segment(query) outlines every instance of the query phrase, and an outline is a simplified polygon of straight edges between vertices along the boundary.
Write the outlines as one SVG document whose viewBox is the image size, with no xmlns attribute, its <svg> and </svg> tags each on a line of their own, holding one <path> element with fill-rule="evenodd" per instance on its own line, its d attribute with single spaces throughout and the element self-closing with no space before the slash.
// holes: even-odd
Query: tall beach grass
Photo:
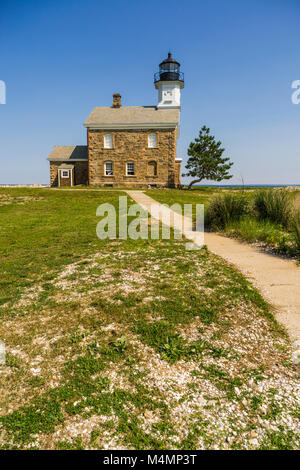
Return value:
<svg viewBox="0 0 300 470">
<path fill-rule="evenodd" d="M 295 214 L 293 220 L 293 231 L 297 248 L 300 254 L 300 210 L 298 210 Z"/>
<path fill-rule="evenodd" d="M 286 191 L 282 190 L 274 190 L 261 190 L 257 191 L 254 197 L 253 203 L 253 207 L 256 214 L 259 219 L 264 220 L 268 220 L 288 228 L 291 224 L 293 208 L 292 203 L 290 196 Z"/>
<path fill-rule="evenodd" d="M 261 242 L 275 249 L 278 253 L 293 256 L 300 256 L 300 210 L 295 212 L 290 194 L 282 190 L 258 190 L 251 199 L 243 194 L 234 195 L 232 194 L 220 195 L 211 200 L 206 212 L 206 225 L 215 230 L 226 232 L 229 236 L 237 237 L 250 243 Z"/>
<path fill-rule="evenodd" d="M 247 198 L 243 195 L 238 195 L 226 194 L 224 195 L 217 196 L 211 200 L 206 212 L 206 224 L 210 227 L 217 230 L 223 230 L 229 222 L 236 221 L 248 213 L 248 202 Z"/>
</svg>

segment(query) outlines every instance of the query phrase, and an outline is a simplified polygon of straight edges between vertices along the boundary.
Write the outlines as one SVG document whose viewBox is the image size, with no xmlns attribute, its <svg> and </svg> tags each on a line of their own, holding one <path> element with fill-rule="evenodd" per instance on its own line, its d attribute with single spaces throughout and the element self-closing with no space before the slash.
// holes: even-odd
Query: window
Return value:
<svg viewBox="0 0 300 470">
<path fill-rule="evenodd" d="M 105 162 L 105 176 L 112 176 L 113 174 L 113 162 Z"/>
<path fill-rule="evenodd" d="M 147 172 L 148 176 L 157 176 L 157 163 L 154 161 L 149 161 L 148 164 Z"/>
<path fill-rule="evenodd" d="M 69 178 L 69 170 L 62 170 L 61 173 L 61 177 L 64 178 Z"/>
<path fill-rule="evenodd" d="M 108 134 L 104 135 L 104 148 L 113 148 L 113 138 L 111 134 Z"/>
<path fill-rule="evenodd" d="M 156 134 L 149 134 L 148 137 L 148 147 L 151 148 L 156 148 L 157 146 L 157 138 Z"/>
<path fill-rule="evenodd" d="M 127 162 L 126 167 L 126 172 L 127 176 L 133 176 L 135 174 L 134 163 L 132 162 Z"/>
</svg>

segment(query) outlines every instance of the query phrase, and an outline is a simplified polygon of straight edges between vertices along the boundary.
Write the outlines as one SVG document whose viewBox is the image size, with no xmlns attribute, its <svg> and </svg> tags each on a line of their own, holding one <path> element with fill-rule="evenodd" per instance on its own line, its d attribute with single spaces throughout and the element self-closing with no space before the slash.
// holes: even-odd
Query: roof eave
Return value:
<svg viewBox="0 0 300 470">
<path fill-rule="evenodd" d="M 86 122 L 82 125 L 87 128 L 98 129 L 139 129 L 143 128 L 145 129 L 162 128 L 164 129 L 169 128 L 176 128 L 179 124 L 179 122 L 175 121 L 177 122 L 159 123 L 112 123 L 103 124 L 99 123 L 92 123 Z"/>
<path fill-rule="evenodd" d="M 81 158 L 71 159 L 67 157 L 63 158 L 63 157 L 58 158 L 52 157 L 50 157 L 48 155 L 47 159 L 48 161 L 55 162 L 70 162 L 74 163 L 80 161 L 88 161 L 88 157 L 84 158 Z"/>
</svg>

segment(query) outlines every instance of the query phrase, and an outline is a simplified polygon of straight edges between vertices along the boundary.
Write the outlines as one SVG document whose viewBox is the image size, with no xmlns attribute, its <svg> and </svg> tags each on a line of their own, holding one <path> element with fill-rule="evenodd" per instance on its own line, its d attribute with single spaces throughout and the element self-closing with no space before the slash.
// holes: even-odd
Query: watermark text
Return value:
<svg viewBox="0 0 300 470">
<path fill-rule="evenodd" d="M 2 80 L 0 80 L 0 104 L 6 104 L 6 85 L 4 81 Z"/>
<path fill-rule="evenodd" d="M 177 203 L 170 206 L 166 204 L 152 203 L 150 207 L 145 208 L 138 204 L 133 204 L 128 206 L 127 196 L 120 196 L 118 211 L 111 203 L 104 203 L 98 206 L 96 213 L 102 219 L 97 223 L 96 232 L 99 239 L 127 239 L 136 240 L 141 239 L 145 240 L 150 239 L 154 240 L 163 239 L 168 240 L 174 237 L 174 239 L 181 239 L 185 237 L 190 241 L 186 243 L 186 250 L 193 250 L 200 249 L 204 243 L 204 204 L 186 204 L 182 205 Z"/>
</svg>

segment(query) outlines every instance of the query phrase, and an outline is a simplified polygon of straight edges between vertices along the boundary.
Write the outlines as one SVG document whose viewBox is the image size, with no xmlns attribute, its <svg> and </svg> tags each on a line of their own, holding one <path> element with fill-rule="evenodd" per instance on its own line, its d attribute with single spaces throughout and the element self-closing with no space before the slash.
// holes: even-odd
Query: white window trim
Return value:
<svg viewBox="0 0 300 470">
<path fill-rule="evenodd" d="M 104 175 L 107 176 L 113 176 L 114 172 L 114 166 L 112 161 L 108 161 L 104 162 Z M 111 174 L 107 174 L 107 171 L 110 171 L 110 170 L 107 170 L 106 166 L 107 164 L 111 164 L 112 169 L 111 169 Z"/>
<path fill-rule="evenodd" d="M 103 140 L 104 148 L 107 149 L 112 149 L 113 147 L 113 135 L 111 134 L 104 134 Z M 106 141 L 106 137 L 109 137 L 110 141 L 110 142 L 109 146 Z"/>
<path fill-rule="evenodd" d="M 70 178 L 70 170 L 68 169 L 61 169 L 61 178 Z M 64 175 L 65 171 L 67 174 L 68 175 Z"/>
<path fill-rule="evenodd" d="M 157 134 L 151 133 L 152 134 L 148 134 L 148 148 L 157 148 Z M 155 140 L 155 144 L 153 146 L 151 140 L 151 139 L 154 135 Z"/>
<path fill-rule="evenodd" d="M 126 176 L 135 176 L 135 163 L 133 162 L 126 162 Z M 134 173 L 132 174 L 128 174 L 128 164 L 132 164 L 133 165 L 133 169 Z"/>
</svg>

